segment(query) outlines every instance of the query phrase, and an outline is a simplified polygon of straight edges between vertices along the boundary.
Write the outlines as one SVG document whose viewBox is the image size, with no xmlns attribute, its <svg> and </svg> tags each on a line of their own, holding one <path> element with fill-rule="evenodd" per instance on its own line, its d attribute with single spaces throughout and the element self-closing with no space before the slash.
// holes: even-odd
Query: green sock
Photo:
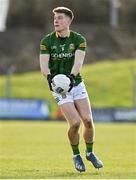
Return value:
<svg viewBox="0 0 136 180">
<path fill-rule="evenodd" d="M 86 143 L 86 152 L 89 153 L 93 151 L 93 142 L 91 143 Z"/>
<path fill-rule="evenodd" d="M 80 154 L 79 147 L 78 148 L 79 144 L 75 145 L 73 145 L 71 144 L 72 149 L 73 153 L 73 155 L 75 155 Z"/>
</svg>

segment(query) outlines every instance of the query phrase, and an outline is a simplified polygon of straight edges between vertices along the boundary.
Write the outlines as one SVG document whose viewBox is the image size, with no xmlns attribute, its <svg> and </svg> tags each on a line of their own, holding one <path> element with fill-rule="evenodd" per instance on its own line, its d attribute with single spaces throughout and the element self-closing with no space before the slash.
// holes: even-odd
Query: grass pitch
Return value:
<svg viewBox="0 0 136 180">
<path fill-rule="evenodd" d="M 84 162 L 86 165 L 87 171 L 84 173 L 80 173 L 75 170 L 73 166 L 72 158 L 71 154 L 72 154 L 67 137 L 67 124 L 64 122 L 46 122 L 38 121 L 40 122 L 28 121 L 0 121 L 0 178 L 9 178 L 7 179 L 17 178 L 21 179 L 26 178 L 31 179 L 39 178 L 66 179 L 113 179 L 120 178 L 125 179 L 136 178 L 136 128 L 135 124 L 111 124 L 113 123 L 101 124 L 98 123 L 95 125 L 96 129 L 96 141 L 94 149 L 97 155 L 103 160 L 104 164 L 104 169 L 96 170 L 85 158 L 84 153 L 85 147 L 83 139 L 81 138 L 80 148 L 82 153 Z"/>
</svg>

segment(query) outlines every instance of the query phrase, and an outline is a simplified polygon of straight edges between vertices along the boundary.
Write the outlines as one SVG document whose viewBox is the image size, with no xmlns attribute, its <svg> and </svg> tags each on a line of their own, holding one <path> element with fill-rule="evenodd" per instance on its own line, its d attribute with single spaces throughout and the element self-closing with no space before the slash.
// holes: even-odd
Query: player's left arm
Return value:
<svg viewBox="0 0 136 180">
<path fill-rule="evenodd" d="M 87 45 L 86 40 L 83 36 L 79 35 L 78 36 L 76 39 L 77 42 L 75 43 L 77 44 L 75 54 L 74 64 L 72 69 L 71 74 L 74 74 L 75 77 L 80 71 L 82 67 L 85 57 L 85 52 Z"/>
<path fill-rule="evenodd" d="M 74 74 L 76 76 L 80 71 L 82 67 L 84 61 L 85 55 L 85 51 L 78 49 L 75 51 L 75 59 L 73 67 L 71 71 L 71 74 Z"/>
</svg>

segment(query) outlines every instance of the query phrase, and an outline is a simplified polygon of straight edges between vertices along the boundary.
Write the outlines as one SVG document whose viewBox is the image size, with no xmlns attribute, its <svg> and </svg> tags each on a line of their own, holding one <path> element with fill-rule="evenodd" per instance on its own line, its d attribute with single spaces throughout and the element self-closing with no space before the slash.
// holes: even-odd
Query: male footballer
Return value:
<svg viewBox="0 0 136 180">
<path fill-rule="evenodd" d="M 86 88 L 82 79 L 80 72 L 84 61 L 86 46 L 86 41 L 84 37 L 78 33 L 71 30 L 69 28 L 71 24 L 74 17 L 73 12 L 69 9 L 65 7 L 58 7 L 53 9 L 54 19 L 54 26 L 55 30 L 49 34 L 43 37 L 40 44 L 40 65 L 42 74 L 47 78 L 49 85 L 51 91 L 52 87 L 51 85 L 53 77 L 57 74 L 64 74 L 68 76 L 71 82 L 71 86 L 70 90 L 65 97 L 64 97 L 57 93 L 53 92 L 52 93 L 65 117 L 69 125 L 68 136 L 72 150 L 73 154 L 73 159 L 74 165 L 77 171 L 82 172 L 86 170 L 83 160 L 80 153 L 79 146 L 79 127 L 82 120 L 83 126 L 83 137 L 85 142 L 86 148 L 85 153 L 86 159 L 92 163 L 95 168 L 102 168 L 103 164 L 101 160 L 94 154 L 93 149 L 94 138 L 95 132 L 91 108 Z"/>
</svg>

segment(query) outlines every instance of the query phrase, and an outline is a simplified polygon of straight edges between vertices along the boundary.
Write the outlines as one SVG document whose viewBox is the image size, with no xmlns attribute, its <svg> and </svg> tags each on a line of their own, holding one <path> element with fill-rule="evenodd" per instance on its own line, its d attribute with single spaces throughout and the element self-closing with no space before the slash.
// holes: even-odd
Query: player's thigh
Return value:
<svg viewBox="0 0 136 180">
<path fill-rule="evenodd" d="M 72 126 L 76 124 L 80 124 L 81 118 L 74 104 L 75 103 L 68 102 L 70 103 L 65 103 L 59 106 L 61 109 L 61 110 L 63 113 L 70 126 Z"/>
<path fill-rule="evenodd" d="M 81 118 L 82 118 L 82 121 L 89 121 L 93 122 L 92 113 L 90 102 L 88 98 L 83 98 L 85 99 L 79 99 L 74 101 L 76 107 L 78 112 L 79 113 Z"/>
</svg>

